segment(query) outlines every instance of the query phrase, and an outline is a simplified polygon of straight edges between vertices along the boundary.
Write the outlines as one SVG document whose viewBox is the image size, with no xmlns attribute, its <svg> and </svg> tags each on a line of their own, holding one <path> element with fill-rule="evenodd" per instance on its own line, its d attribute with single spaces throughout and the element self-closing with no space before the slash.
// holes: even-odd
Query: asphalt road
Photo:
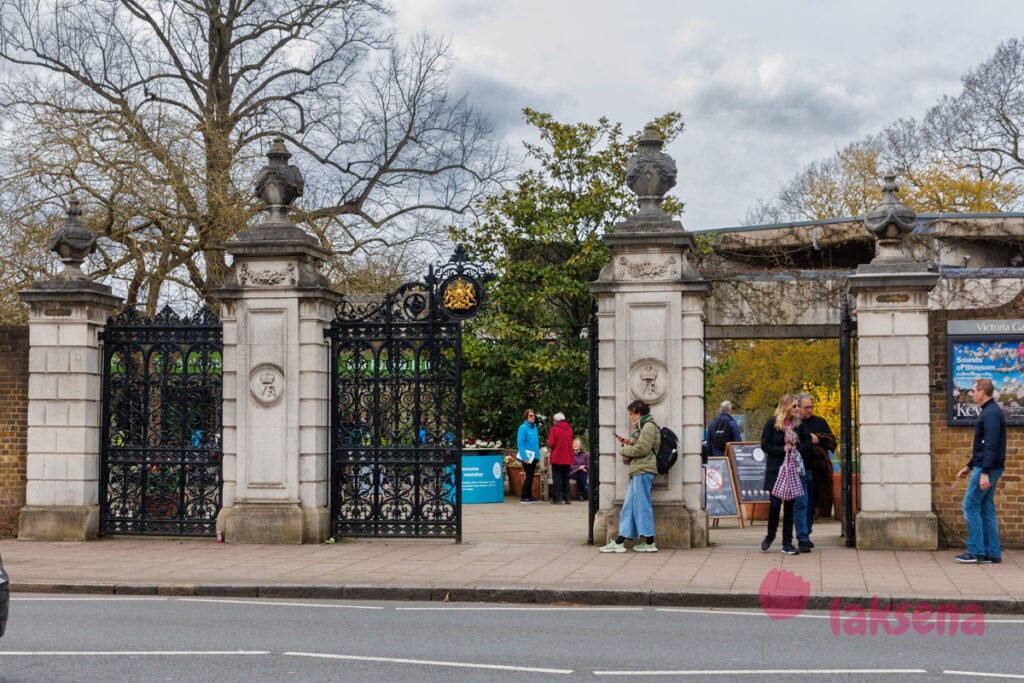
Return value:
<svg viewBox="0 0 1024 683">
<path fill-rule="evenodd" d="M 938 634 L 936 615 L 889 614 L 887 620 L 864 618 L 855 610 L 804 613 L 775 621 L 761 611 L 421 603 L 204 599 L 198 598 L 31 595 L 15 594 L 7 636 L 0 640 L 0 680 L 5 683 L 47 681 L 318 681 L 495 681 L 651 678 L 728 681 L 902 681 L 1024 679 L 1024 617 L 961 615 L 954 635 L 947 615 Z"/>
</svg>

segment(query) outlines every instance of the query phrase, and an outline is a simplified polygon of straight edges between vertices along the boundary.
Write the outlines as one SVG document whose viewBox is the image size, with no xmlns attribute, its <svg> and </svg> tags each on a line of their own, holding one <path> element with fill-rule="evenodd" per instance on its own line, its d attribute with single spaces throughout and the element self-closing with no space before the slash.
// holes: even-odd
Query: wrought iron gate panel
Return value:
<svg viewBox="0 0 1024 683">
<path fill-rule="evenodd" d="M 104 343 L 104 372 L 100 494 L 101 534 L 123 534 L 213 536 L 222 501 L 221 441 L 222 421 L 222 326 L 206 307 L 189 318 L 180 318 L 167 306 L 156 316 L 148 319 L 129 307 L 109 319 L 101 337 Z"/>
<path fill-rule="evenodd" d="M 332 409 L 331 514 L 335 536 L 461 538 L 461 339 L 461 321 L 474 313 L 482 301 L 484 276 L 459 248 L 450 261 L 419 283 L 407 283 L 379 301 L 357 304 L 343 300 L 326 334 L 332 341 Z"/>
</svg>

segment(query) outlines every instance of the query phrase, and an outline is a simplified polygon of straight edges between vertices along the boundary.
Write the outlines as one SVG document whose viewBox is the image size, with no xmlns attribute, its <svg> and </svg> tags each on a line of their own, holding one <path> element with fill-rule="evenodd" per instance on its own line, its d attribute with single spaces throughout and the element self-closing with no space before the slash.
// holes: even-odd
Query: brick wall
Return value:
<svg viewBox="0 0 1024 683">
<path fill-rule="evenodd" d="M 940 521 L 940 544 L 962 548 L 967 534 L 961 507 L 966 482 L 955 478 L 956 473 L 970 458 L 974 426 L 947 426 L 947 396 L 949 378 L 946 347 L 947 320 L 994 319 L 1024 319 L 1024 293 L 1008 304 L 997 308 L 980 310 L 932 311 L 929 318 L 930 332 L 931 375 L 934 381 L 930 394 L 931 419 L 933 508 Z M 999 482 L 996 497 L 1002 547 L 1024 548 L 1024 491 L 1020 485 L 1024 476 L 1024 426 L 1007 426 L 1007 458 L 1005 471 Z"/>
<path fill-rule="evenodd" d="M 26 479 L 27 413 L 28 393 L 28 357 L 29 339 L 27 326 L 1 326 L 0 331 L 0 536 L 17 535 L 19 510 L 25 505 Z"/>
</svg>

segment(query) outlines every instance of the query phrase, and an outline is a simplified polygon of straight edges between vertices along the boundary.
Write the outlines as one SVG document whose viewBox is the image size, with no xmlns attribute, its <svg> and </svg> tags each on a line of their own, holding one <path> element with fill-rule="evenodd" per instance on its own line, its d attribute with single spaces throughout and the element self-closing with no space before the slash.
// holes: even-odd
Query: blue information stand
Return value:
<svg viewBox="0 0 1024 683">
<path fill-rule="evenodd" d="M 501 452 L 495 451 L 476 451 L 469 453 L 464 451 L 461 458 L 462 474 L 462 504 L 495 503 L 500 503 L 504 501 L 504 464 Z"/>
</svg>

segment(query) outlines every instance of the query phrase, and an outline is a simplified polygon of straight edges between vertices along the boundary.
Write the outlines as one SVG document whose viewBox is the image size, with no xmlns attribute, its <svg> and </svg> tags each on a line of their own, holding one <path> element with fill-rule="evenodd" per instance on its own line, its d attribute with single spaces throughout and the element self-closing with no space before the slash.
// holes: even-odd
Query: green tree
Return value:
<svg viewBox="0 0 1024 683">
<path fill-rule="evenodd" d="M 735 412 L 745 414 L 747 418 L 746 439 L 759 440 L 761 426 L 774 411 L 780 397 L 787 393 L 799 393 L 808 384 L 831 386 L 839 381 L 839 344 L 835 339 L 813 340 L 770 339 L 766 340 L 731 340 L 708 343 L 706 407 L 706 423 L 716 412 L 721 401 L 728 400 L 733 403 Z"/>
<path fill-rule="evenodd" d="M 588 341 L 585 335 L 593 301 L 588 286 L 608 262 L 609 254 L 600 236 L 637 209 L 635 197 L 625 184 L 625 165 L 635 151 L 640 132 L 624 136 L 621 125 L 602 118 L 596 123 L 561 124 L 548 114 L 525 108 L 526 121 L 535 128 L 541 142 L 524 144 L 531 169 L 521 174 L 512 188 L 488 198 L 481 207 L 482 220 L 467 229 L 452 231 L 454 240 L 465 243 L 473 256 L 499 275 L 480 314 L 468 325 L 464 343 L 464 394 L 467 434 L 511 441 L 527 405 L 544 414 L 563 411 L 576 431 L 582 433 L 587 422 Z M 680 113 L 670 112 L 653 121 L 668 142 L 684 129 Z M 678 216 L 683 205 L 670 197 L 665 202 L 666 211 Z"/>
</svg>

